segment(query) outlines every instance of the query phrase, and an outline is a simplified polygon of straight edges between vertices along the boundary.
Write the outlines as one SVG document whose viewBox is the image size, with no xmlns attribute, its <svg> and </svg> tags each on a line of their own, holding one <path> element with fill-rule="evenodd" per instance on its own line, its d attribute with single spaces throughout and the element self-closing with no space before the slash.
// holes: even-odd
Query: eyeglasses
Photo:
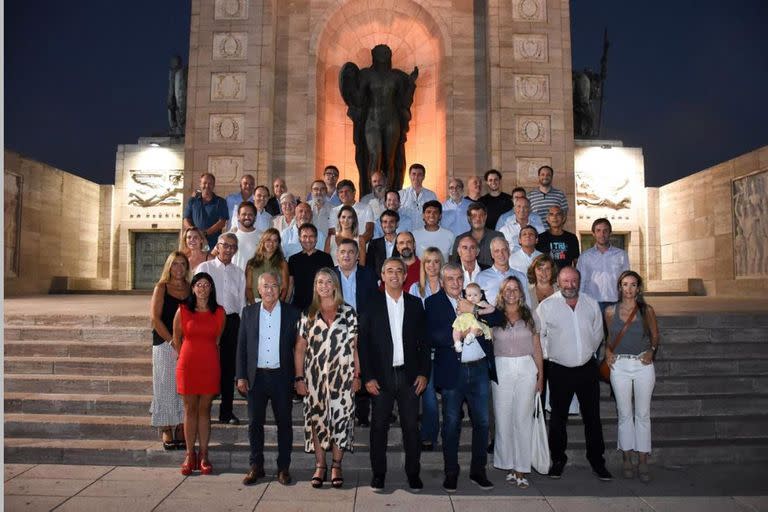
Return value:
<svg viewBox="0 0 768 512">
<path fill-rule="evenodd" d="M 237 244 L 228 244 L 230 243 L 219 242 L 218 244 L 222 249 L 229 250 L 236 250 L 237 248 Z"/>
</svg>

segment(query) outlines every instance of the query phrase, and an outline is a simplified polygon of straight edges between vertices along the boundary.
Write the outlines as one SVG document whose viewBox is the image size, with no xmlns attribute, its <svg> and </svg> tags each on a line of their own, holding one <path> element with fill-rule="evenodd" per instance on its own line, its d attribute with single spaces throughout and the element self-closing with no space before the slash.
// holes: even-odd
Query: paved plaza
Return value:
<svg viewBox="0 0 768 512">
<path fill-rule="evenodd" d="M 418 495 L 405 490 L 404 476 L 393 470 L 388 477 L 386 493 L 374 494 L 368 487 L 370 476 L 368 471 L 347 471 L 345 489 L 331 489 L 328 484 L 320 491 L 309 486 L 310 471 L 294 472 L 295 484 L 282 486 L 269 476 L 256 486 L 245 487 L 241 484 L 242 474 L 234 473 L 183 477 L 176 468 L 157 468 L 10 464 L 5 466 L 5 511 L 113 511 L 128 512 L 151 511 L 292 511 L 333 512 L 358 511 L 484 511 L 544 512 L 587 511 L 751 512 L 768 510 L 767 464 L 665 468 L 653 467 L 653 481 L 649 484 L 617 478 L 611 482 L 599 482 L 587 468 L 568 466 L 561 480 L 557 481 L 538 475 L 531 477 L 531 487 L 523 491 L 505 483 L 502 472 L 491 470 L 489 475 L 497 486 L 490 492 L 482 492 L 470 482 L 465 474 L 460 477 L 458 492 L 450 496 L 441 489 L 441 471 L 423 471 L 425 490 Z"/>
</svg>

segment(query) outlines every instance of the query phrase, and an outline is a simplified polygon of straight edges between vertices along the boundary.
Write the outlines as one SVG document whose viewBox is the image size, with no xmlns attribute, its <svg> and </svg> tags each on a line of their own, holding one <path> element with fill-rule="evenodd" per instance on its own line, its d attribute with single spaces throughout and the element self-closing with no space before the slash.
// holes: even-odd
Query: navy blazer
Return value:
<svg viewBox="0 0 768 512">
<path fill-rule="evenodd" d="M 393 342 L 386 301 L 385 292 L 377 292 L 371 298 L 370 314 L 364 314 L 361 318 L 361 334 L 358 345 L 361 368 L 362 383 L 375 379 L 383 389 L 392 392 L 396 391 L 395 374 L 393 370 Z M 430 377 L 430 346 L 426 337 L 423 305 L 421 300 L 413 295 L 403 292 L 404 308 L 402 335 L 405 372 L 409 383 L 414 382 L 417 376 Z"/>
<path fill-rule="evenodd" d="M 261 301 L 247 306 L 242 310 L 241 319 L 238 335 L 236 362 L 236 379 L 248 379 L 249 386 L 253 386 L 258 365 L 259 343 L 259 326 L 261 306 Z M 287 385 L 292 385 L 295 374 L 294 357 L 294 347 L 297 336 L 297 326 L 300 315 L 299 311 L 292 305 L 281 301 L 280 332 L 279 348 L 280 352 L 280 376 L 285 379 Z"/>
<path fill-rule="evenodd" d="M 373 273 L 369 268 L 357 265 L 356 276 L 356 310 L 358 317 L 362 314 L 366 313 L 371 304 L 371 300 L 375 293 L 378 293 L 378 287 L 377 280 Z M 341 273 L 338 266 L 333 269 L 340 281 L 341 279 Z M 343 295 L 343 287 L 342 292 Z"/>
<path fill-rule="evenodd" d="M 386 259 L 386 247 L 384 238 L 380 237 L 371 240 L 368 244 L 366 255 L 366 267 L 372 270 L 377 281 L 379 280 L 383 263 Z"/>
<path fill-rule="evenodd" d="M 460 373 L 461 354 L 456 352 L 453 345 L 453 330 L 452 325 L 456 317 L 456 313 L 447 295 L 443 289 L 427 298 L 425 302 L 427 331 L 431 346 L 434 350 L 433 372 L 434 386 L 439 389 L 454 389 L 457 384 L 457 379 Z M 478 339 L 485 354 L 491 380 L 496 381 L 495 361 L 491 342 L 481 335 Z M 503 325 L 503 316 L 498 310 L 488 315 L 480 315 L 491 327 Z"/>
</svg>

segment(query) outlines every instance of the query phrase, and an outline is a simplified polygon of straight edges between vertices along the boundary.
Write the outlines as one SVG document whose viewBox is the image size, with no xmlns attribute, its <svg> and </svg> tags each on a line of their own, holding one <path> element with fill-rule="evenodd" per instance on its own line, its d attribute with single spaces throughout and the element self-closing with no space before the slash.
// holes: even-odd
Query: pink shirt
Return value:
<svg viewBox="0 0 768 512">
<path fill-rule="evenodd" d="M 518 320 L 513 326 L 499 327 L 493 328 L 493 338 L 494 356 L 499 357 L 520 357 L 534 354 L 533 337 L 533 333 L 529 327 L 522 320 Z"/>
</svg>

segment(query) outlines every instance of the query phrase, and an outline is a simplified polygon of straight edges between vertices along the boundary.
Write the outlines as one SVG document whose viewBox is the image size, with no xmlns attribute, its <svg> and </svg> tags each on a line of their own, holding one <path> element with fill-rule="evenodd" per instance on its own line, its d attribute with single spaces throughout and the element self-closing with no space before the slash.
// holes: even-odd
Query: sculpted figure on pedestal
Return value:
<svg viewBox="0 0 768 512">
<path fill-rule="evenodd" d="M 187 73 L 187 69 L 183 64 L 182 59 L 179 55 L 172 57 L 170 65 L 167 99 L 167 104 L 169 120 L 169 134 L 172 136 L 183 136 L 185 131 L 186 111 Z"/>
</svg>

